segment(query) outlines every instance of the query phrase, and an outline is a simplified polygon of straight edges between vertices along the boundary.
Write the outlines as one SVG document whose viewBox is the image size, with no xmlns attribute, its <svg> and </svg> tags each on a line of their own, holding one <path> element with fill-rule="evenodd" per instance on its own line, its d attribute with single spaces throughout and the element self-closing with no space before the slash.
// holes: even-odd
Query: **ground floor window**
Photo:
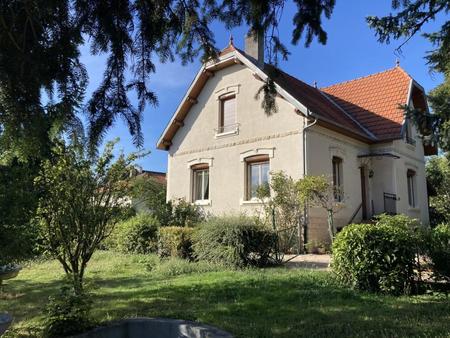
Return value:
<svg viewBox="0 0 450 338">
<path fill-rule="evenodd" d="M 343 167 L 342 169 L 343 160 L 339 157 L 333 156 L 332 161 L 333 184 L 334 190 L 334 196 L 336 201 L 341 202 L 343 198 Z"/>
<path fill-rule="evenodd" d="M 248 200 L 256 198 L 257 196 L 258 189 L 263 186 L 269 186 L 269 160 L 267 156 L 256 156 L 247 160 L 247 198 Z"/>
<path fill-rule="evenodd" d="M 203 165 L 201 166 L 197 166 L 193 168 L 193 201 L 209 200 L 209 168 Z"/>
<path fill-rule="evenodd" d="M 408 198 L 409 206 L 412 207 L 416 207 L 417 202 L 416 199 L 416 173 L 414 170 L 408 169 L 407 172 L 407 178 L 408 194 Z"/>
</svg>

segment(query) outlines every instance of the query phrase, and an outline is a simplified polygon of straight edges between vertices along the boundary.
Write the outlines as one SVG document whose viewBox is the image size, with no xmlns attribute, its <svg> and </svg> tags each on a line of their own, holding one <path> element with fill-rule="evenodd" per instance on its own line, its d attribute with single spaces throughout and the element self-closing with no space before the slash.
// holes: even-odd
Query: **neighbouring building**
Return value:
<svg viewBox="0 0 450 338">
<path fill-rule="evenodd" d="M 408 105 L 428 111 L 424 89 L 398 65 L 389 70 L 324 88 L 311 86 L 284 72 L 264 63 L 263 39 L 248 35 L 244 52 L 235 47 L 232 42 L 220 54 L 218 60 L 205 63 L 200 69 L 158 142 L 157 147 L 168 151 L 167 199 L 184 198 L 203 207 L 210 214 L 251 213 L 261 204 L 255 197 L 257 187 L 270 180 L 270 172 L 282 171 L 296 179 L 308 175 L 328 175 L 336 186 L 342 187 L 344 197 L 336 196 L 342 207 L 335 220 L 338 227 L 383 213 L 402 213 L 428 223 L 428 204 L 425 174 L 425 156 L 437 153 L 435 147 L 425 145 L 412 123 L 406 119 L 400 105 Z M 261 107 L 261 99 L 254 98 L 269 73 L 276 83 L 278 112 L 267 116 Z M 308 217 L 307 238 L 322 241 L 328 238 L 325 214 L 319 209 L 311 208 Z"/>
</svg>

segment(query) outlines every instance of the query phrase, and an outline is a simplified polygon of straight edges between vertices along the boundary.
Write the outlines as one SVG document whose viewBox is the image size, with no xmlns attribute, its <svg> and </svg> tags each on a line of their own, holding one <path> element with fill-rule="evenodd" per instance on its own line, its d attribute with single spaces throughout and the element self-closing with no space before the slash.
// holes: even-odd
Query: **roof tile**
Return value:
<svg viewBox="0 0 450 338">
<path fill-rule="evenodd" d="M 326 93 L 341 107 L 371 132 L 380 140 L 384 140 L 400 136 L 404 116 L 404 112 L 399 106 L 407 103 L 407 96 L 412 78 L 400 67 L 398 66 L 389 70 L 364 77 L 323 88 L 321 90 Z"/>
</svg>

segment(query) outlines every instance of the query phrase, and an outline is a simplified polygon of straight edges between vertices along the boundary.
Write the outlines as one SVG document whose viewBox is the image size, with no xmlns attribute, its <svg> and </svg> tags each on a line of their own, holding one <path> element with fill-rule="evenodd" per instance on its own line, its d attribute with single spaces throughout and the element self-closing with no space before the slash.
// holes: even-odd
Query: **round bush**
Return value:
<svg viewBox="0 0 450 338">
<path fill-rule="evenodd" d="M 134 253 L 145 254 L 157 251 L 157 240 L 159 223 L 156 218 L 149 214 L 141 213 L 127 220 L 116 225 L 116 227 L 109 241 L 109 246 L 125 253 Z"/>
<path fill-rule="evenodd" d="M 231 217 L 219 217 L 213 218 L 201 224 L 194 233 L 193 238 L 193 243 L 194 255 L 197 259 L 219 264 L 236 267 L 257 266 L 263 266 L 268 264 L 276 242 L 276 236 L 273 231 L 260 225 L 256 224 L 252 218 L 241 216 L 233 216 Z"/>
<path fill-rule="evenodd" d="M 412 227 L 418 224 L 404 215 L 391 216 L 383 215 L 376 224 L 352 224 L 347 226 L 336 236 L 332 248 L 332 268 L 338 279 L 345 284 L 357 289 L 378 292 L 383 292 L 397 295 L 409 292 L 412 280 L 414 276 L 415 257 L 417 250 L 417 241 Z"/>
<path fill-rule="evenodd" d="M 431 233 L 431 243 L 429 251 L 429 255 L 432 261 L 433 267 L 435 272 L 438 276 L 443 278 L 450 279 L 450 225 L 442 224 L 433 229 Z"/>
</svg>

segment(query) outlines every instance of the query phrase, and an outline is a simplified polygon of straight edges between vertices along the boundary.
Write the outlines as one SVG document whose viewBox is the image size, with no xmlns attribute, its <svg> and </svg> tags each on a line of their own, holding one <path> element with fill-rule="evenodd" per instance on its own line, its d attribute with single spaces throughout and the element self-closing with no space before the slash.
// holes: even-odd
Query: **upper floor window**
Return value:
<svg viewBox="0 0 450 338">
<path fill-rule="evenodd" d="M 262 155 L 260 156 L 254 156 L 246 160 L 247 166 L 247 183 L 246 181 L 247 189 L 247 199 L 250 200 L 258 197 L 259 188 L 269 188 L 269 157 L 266 155 Z"/>
<path fill-rule="evenodd" d="M 342 158 L 333 155 L 332 162 L 333 184 L 334 192 L 334 196 L 336 201 L 341 202 L 343 199 L 343 193 L 342 189 L 343 185 L 343 162 Z"/>
<path fill-rule="evenodd" d="M 209 200 L 209 168 L 207 164 L 200 164 L 192 167 L 193 175 L 193 201 L 202 201 Z"/>
<path fill-rule="evenodd" d="M 218 134 L 225 133 L 236 131 L 236 96 L 232 94 L 231 96 L 227 96 L 220 99 L 220 106 L 219 123 Z"/>
<path fill-rule="evenodd" d="M 416 207 L 417 202 L 416 199 L 416 173 L 414 170 L 408 169 L 407 172 L 407 176 L 408 196 L 408 202 L 410 207 Z"/>
<path fill-rule="evenodd" d="M 417 144 L 416 143 L 416 140 L 414 139 L 412 135 L 412 131 L 411 124 L 409 120 L 405 120 L 405 139 L 406 143 L 413 145 Z"/>
</svg>

